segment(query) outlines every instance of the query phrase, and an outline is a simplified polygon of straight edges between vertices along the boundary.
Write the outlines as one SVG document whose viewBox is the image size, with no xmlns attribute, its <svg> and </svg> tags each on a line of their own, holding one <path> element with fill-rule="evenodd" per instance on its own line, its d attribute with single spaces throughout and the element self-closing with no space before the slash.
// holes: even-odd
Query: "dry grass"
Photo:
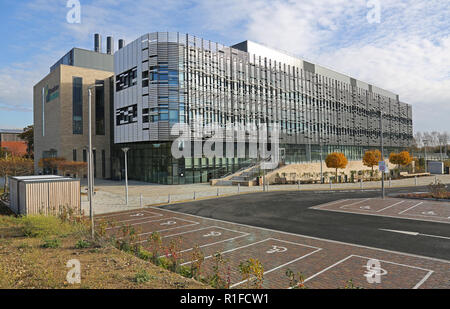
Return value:
<svg viewBox="0 0 450 309">
<path fill-rule="evenodd" d="M 134 289 L 139 288 L 148 289 L 207 288 L 206 286 L 194 280 L 183 277 L 110 246 L 104 247 L 95 246 L 90 248 L 76 249 L 76 243 L 83 239 L 78 226 L 73 230 L 64 226 L 48 227 L 52 225 L 52 219 L 30 219 L 18 218 L 8 215 L 0 215 L 0 288 L 11 288 L 15 289 L 26 288 L 49 288 L 53 289 L 66 288 L 91 288 Z M 65 264 L 72 259 L 78 259 L 81 264 L 81 284 L 70 285 L 66 281 L 66 276 L 69 269 Z M 46 239 L 58 239 L 61 245 L 57 248 L 43 248 L 42 245 Z M 144 282 L 137 283 L 136 275 L 143 272 L 149 275 Z M 24 226 L 31 232 L 34 237 L 27 237 L 24 233 Z M 37 227 L 40 232 L 45 231 L 45 233 L 34 233 Z M 46 223 L 43 228 L 42 220 Z"/>
</svg>

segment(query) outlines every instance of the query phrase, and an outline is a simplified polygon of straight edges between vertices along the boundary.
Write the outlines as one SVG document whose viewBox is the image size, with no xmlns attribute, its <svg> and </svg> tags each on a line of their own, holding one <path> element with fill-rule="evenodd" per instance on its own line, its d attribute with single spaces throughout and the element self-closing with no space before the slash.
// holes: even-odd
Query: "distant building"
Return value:
<svg viewBox="0 0 450 309">
<path fill-rule="evenodd" d="M 0 147 L 10 152 L 15 155 L 20 156 L 27 154 L 27 142 L 23 140 L 18 135 L 24 132 L 22 130 L 12 129 L 0 129 Z"/>
</svg>

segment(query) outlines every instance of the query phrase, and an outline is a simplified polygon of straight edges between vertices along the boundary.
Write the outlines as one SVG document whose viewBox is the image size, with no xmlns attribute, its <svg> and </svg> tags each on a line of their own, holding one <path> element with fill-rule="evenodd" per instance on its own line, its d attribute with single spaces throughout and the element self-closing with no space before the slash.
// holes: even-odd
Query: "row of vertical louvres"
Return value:
<svg viewBox="0 0 450 309">
<path fill-rule="evenodd" d="M 96 33 L 95 35 L 94 33 L 94 51 L 100 53 L 102 53 L 102 38 L 100 34 Z M 106 41 L 106 53 L 112 55 L 114 52 L 114 44 L 113 37 L 111 36 L 107 36 Z M 123 48 L 125 44 L 125 42 L 123 39 L 119 39 L 118 42 L 119 49 Z"/>
</svg>

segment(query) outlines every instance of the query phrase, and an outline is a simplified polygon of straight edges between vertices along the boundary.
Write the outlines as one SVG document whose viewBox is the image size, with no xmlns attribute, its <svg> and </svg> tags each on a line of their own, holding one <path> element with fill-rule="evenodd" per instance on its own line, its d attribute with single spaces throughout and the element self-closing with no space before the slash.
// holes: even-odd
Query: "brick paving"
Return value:
<svg viewBox="0 0 450 309">
<path fill-rule="evenodd" d="M 376 198 L 368 198 L 364 199 L 350 199 L 340 200 L 312 207 L 311 209 L 340 212 L 382 216 L 435 222 L 446 223 L 450 223 L 450 203 L 446 202 L 412 199 L 388 198 L 384 199 Z"/>
<path fill-rule="evenodd" d="M 141 242 L 144 247 L 148 247 L 146 240 L 151 232 L 159 230 L 165 247 L 173 240 L 179 240 L 182 263 L 189 266 L 192 259 L 192 249 L 195 245 L 199 246 L 205 257 L 203 268 L 204 274 L 211 273 L 214 262 L 213 255 L 219 251 L 227 262 L 219 269 L 225 280 L 229 276 L 233 288 L 252 287 L 251 283 L 244 281 L 239 271 L 239 264 L 249 258 L 256 258 L 262 263 L 264 270 L 264 288 L 289 288 L 289 280 L 285 274 L 287 269 L 303 274 L 306 288 L 345 288 L 350 278 L 355 286 L 366 288 L 450 288 L 450 261 L 436 259 L 333 241 L 260 228 L 189 215 L 154 207 L 112 214 L 105 216 L 98 216 L 97 220 L 116 218 L 118 226 L 133 224 L 141 229 Z M 390 206 L 389 202 L 383 201 L 378 204 L 374 203 L 376 211 Z M 148 216 L 137 221 L 125 221 L 137 214 Z M 402 205 L 402 211 L 406 209 L 405 213 L 422 210 L 420 205 L 407 211 L 406 205 Z M 344 206 L 349 200 L 328 204 L 335 207 Z M 372 259 L 378 259 L 379 265 L 373 264 Z M 381 282 L 368 283 L 379 278 Z M 396 205 L 383 211 L 398 207 Z M 169 222 L 173 223 L 168 225 L 160 225 Z M 117 227 L 110 232 L 117 231 Z"/>
</svg>

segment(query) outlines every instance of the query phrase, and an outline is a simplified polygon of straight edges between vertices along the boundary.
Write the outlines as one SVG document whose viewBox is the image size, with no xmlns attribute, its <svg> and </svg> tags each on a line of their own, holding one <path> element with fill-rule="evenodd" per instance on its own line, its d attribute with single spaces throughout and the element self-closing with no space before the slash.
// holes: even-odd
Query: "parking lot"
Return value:
<svg viewBox="0 0 450 309">
<path fill-rule="evenodd" d="M 335 201 L 312 207 L 310 208 L 315 209 L 338 212 L 372 215 L 387 217 L 407 219 L 445 223 L 450 223 L 450 203 L 446 202 L 439 202 L 424 200 L 389 198 L 384 199 L 378 198 L 358 198 L 356 199 L 344 199 Z"/>
<path fill-rule="evenodd" d="M 214 263 L 213 255 L 219 251 L 227 262 L 220 270 L 229 276 L 231 287 L 238 288 L 246 287 L 248 283 L 239 272 L 239 263 L 251 258 L 259 259 L 264 268 L 264 288 L 289 288 L 289 280 L 285 274 L 287 269 L 303 273 L 305 286 L 309 288 L 344 288 L 351 279 L 354 286 L 368 288 L 449 288 L 450 268 L 449 261 L 348 243 L 230 222 L 193 215 L 156 207 L 145 207 L 145 208 L 118 213 L 96 216 L 97 220 L 114 221 L 115 225 L 108 227 L 108 233 L 115 233 L 123 226 L 127 225 L 135 228 L 139 235 L 137 242 L 148 248 L 148 238 L 151 232 L 160 232 L 166 247 L 174 239 L 179 240 L 179 252 L 184 265 L 189 265 L 194 260 L 192 255 L 194 246 L 199 246 L 205 256 L 205 272 L 211 271 Z M 404 202 L 397 204 L 385 204 L 381 205 L 374 200 L 367 205 L 375 208 L 361 210 L 386 211 L 401 206 L 404 215 L 408 216 L 427 211 L 434 211 L 438 214 L 438 209 L 425 207 Z M 370 200 L 349 202 L 343 200 L 323 208 L 345 206 L 353 212 L 353 205 L 364 204 Z"/>
</svg>

